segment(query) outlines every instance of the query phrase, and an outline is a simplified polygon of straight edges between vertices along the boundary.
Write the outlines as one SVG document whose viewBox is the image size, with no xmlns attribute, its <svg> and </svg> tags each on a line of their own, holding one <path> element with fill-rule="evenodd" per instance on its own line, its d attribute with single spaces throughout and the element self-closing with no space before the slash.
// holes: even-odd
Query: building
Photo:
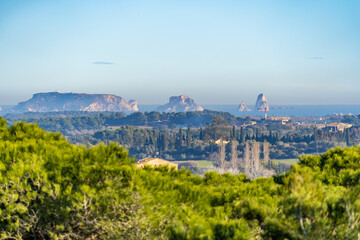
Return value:
<svg viewBox="0 0 360 240">
<path fill-rule="evenodd" d="M 224 145 L 226 145 L 231 141 L 222 140 L 223 139 L 219 139 L 214 142 L 218 145 L 222 144 L 221 143 L 221 141 L 222 141 Z"/>
<path fill-rule="evenodd" d="M 155 167 L 164 166 L 168 166 L 169 168 L 173 168 L 178 169 L 178 164 L 174 163 L 171 162 L 163 159 L 157 158 L 148 157 L 140 160 L 136 163 L 137 167 L 142 168 L 143 168 L 146 166 Z"/>
<path fill-rule="evenodd" d="M 269 117 L 265 119 L 265 124 L 272 125 L 284 125 L 290 121 L 292 119 L 289 117 Z"/>
<path fill-rule="evenodd" d="M 322 130 L 330 132 L 336 132 L 341 131 L 339 132 L 344 132 L 344 130 L 352 127 L 352 125 L 351 124 L 343 123 L 332 123 L 330 124 L 326 124 L 323 128 L 322 126 Z"/>
</svg>

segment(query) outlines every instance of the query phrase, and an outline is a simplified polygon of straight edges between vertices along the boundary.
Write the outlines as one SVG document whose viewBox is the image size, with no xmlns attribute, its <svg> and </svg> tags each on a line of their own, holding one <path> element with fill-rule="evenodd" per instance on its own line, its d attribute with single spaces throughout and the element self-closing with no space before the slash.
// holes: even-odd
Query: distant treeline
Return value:
<svg viewBox="0 0 360 240">
<path fill-rule="evenodd" d="M 201 112 L 160 113 L 155 111 L 142 113 L 138 112 L 127 115 L 121 112 L 79 112 L 75 111 L 63 112 L 37 113 L 32 112 L 21 114 L 8 114 L 5 117 L 10 125 L 18 121 L 24 121 L 30 123 L 36 123 L 41 127 L 49 131 L 60 132 L 66 135 L 73 135 L 86 130 L 100 130 L 107 127 L 118 126 L 147 126 L 159 129 L 172 129 L 182 127 L 187 127 L 196 128 L 205 127 L 212 122 L 212 117 L 218 117 L 225 120 L 230 126 L 241 126 L 261 122 L 261 119 L 257 118 L 235 116 L 227 112 L 205 110 Z M 360 126 L 360 115 L 354 116 L 347 115 L 342 117 L 329 117 L 328 122 L 338 122 L 349 123 L 355 126 Z M 275 126 L 276 129 L 282 126 Z"/>
<path fill-rule="evenodd" d="M 351 146 L 357 144 L 360 137 L 359 129 L 349 129 L 343 132 L 328 132 L 317 130 L 315 126 L 288 125 L 262 125 L 262 120 L 248 117 L 236 117 L 230 113 L 205 110 L 201 112 L 161 113 L 157 112 L 139 112 L 128 115 L 123 113 L 97 112 L 63 112 L 14 114 L 6 116 L 10 125 L 17 121 L 21 120 L 31 123 L 37 123 L 40 127 L 53 132 L 61 132 L 73 143 L 90 146 L 103 142 L 107 143 L 116 142 L 128 148 L 131 155 L 140 159 L 149 156 L 156 156 L 171 160 L 197 160 L 208 159 L 209 155 L 218 151 L 218 145 L 214 142 L 221 138 L 228 141 L 235 139 L 240 144 L 237 146 L 238 154 L 242 158 L 246 141 L 266 142 L 270 143 L 270 159 L 282 159 L 297 158 L 298 155 L 324 152 L 333 147 L 340 146 Z M 330 119 L 330 121 L 342 121 L 356 125 L 360 115 L 356 116 L 345 116 L 340 118 Z M 226 159 L 230 158 L 230 152 L 228 148 Z"/>
<path fill-rule="evenodd" d="M 126 125 L 135 126 L 149 126 L 159 129 L 163 129 L 183 127 L 204 127 L 212 122 L 212 117 L 218 117 L 223 119 L 231 125 L 242 125 L 250 122 L 251 121 L 259 121 L 248 117 L 237 117 L 227 112 L 223 112 L 206 110 L 201 112 L 196 112 L 162 113 L 153 111 L 144 113 L 138 112 L 127 115 L 121 112 L 66 112 L 36 113 L 12 114 L 5 115 L 5 117 L 10 124 L 19 121 L 24 121 L 30 123 L 36 123 L 41 127 L 49 131 L 57 132 L 61 132 L 66 135 L 73 135 L 74 131 L 93 130 L 98 130 L 105 127 L 114 126 L 122 126 Z"/>
<path fill-rule="evenodd" d="M 221 139 L 228 141 L 236 141 L 239 143 L 237 147 L 237 154 L 241 157 L 243 157 L 245 145 L 245 141 L 268 142 L 270 146 L 270 159 L 283 159 L 296 158 L 302 154 L 308 154 L 324 152 L 333 147 L 338 146 L 351 146 L 356 144 L 356 140 L 359 136 L 359 133 L 348 129 L 343 132 L 328 132 L 316 129 L 315 127 L 306 128 L 287 125 L 250 126 L 237 128 L 229 125 L 226 121 L 220 118 L 213 117 L 212 123 L 203 128 L 165 129 L 162 130 L 150 128 L 144 128 L 129 126 L 125 126 L 112 130 L 102 130 L 98 131 L 93 134 L 88 134 L 69 136 L 68 139 L 73 143 L 79 143 L 87 145 L 95 145 L 102 142 L 108 143 L 112 142 L 116 142 L 129 149 L 130 155 L 135 156 L 139 159 L 150 156 L 156 156 L 171 160 L 198 160 L 207 159 L 213 153 L 219 151 L 219 144 L 215 142 Z M 226 160 L 230 160 L 230 145 L 227 145 Z"/>
</svg>

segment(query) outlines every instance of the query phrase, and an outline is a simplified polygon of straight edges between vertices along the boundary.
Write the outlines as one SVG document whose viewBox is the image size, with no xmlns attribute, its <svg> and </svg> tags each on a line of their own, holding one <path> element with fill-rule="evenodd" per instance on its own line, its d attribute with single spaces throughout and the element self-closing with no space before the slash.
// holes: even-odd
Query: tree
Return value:
<svg viewBox="0 0 360 240">
<path fill-rule="evenodd" d="M 187 129 L 187 134 L 186 138 L 187 146 L 188 149 L 191 148 L 191 130 L 189 126 Z"/>
<path fill-rule="evenodd" d="M 244 155 L 244 172 L 249 178 L 254 179 L 260 177 L 268 177 L 274 174 L 274 172 L 267 169 L 260 163 L 260 143 L 258 142 L 253 142 L 251 148 L 248 140 L 245 144 Z"/>
<path fill-rule="evenodd" d="M 224 139 L 220 139 L 220 141 L 218 145 L 218 149 L 217 153 L 214 153 L 210 155 L 210 160 L 212 160 L 217 168 L 224 169 L 226 168 L 225 164 L 226 150 L 225 144 L 223 140 Z"/>
<path fill-rule="evenodd" d="M 231 160 L 230 158 L 231 167 L 234 169 L 238 169 L 239 167 L 238 157 L 237 148 L 237 141 L 234 139 L 232 139 L 231 142 Z"/>
<path fill-rule="evenodd" d="M 265 140 L 263 143 L 263 159 L 266 166 L 269 166 L 270 161 L 269 152 L 270 154 L 270 149 L 269 145 L 271 145 Z"/>
<path fill-rule="evenodd" d="M 243 160 L 244 160 L 244 170 L 245 172 L 252 167 L 251 158 L 250 145 L 248 141 L 246 141 L 245 144 Z"/>
<path fill-rule="evenodd" d="M 225 149 L 225 144 L 223 140 L 224 139 L 220 139 L 219 152 L 219 166 L 220 168 L 224 168 L 225 166 L 225 158 L 226 154 L 225 151 L 226 147 Z"/>
<path fill-rule="evenodd" d="M 244 143 L 245 141 L 245 135 L 243 127 L 241 127 L 240 136 L 240 143 Z"/>
<path fill-rule="evenodd" d="M 178 137 L 176 140 L 176 147 L 178 150 L 179 151 L 182 149 L 183 141 L 182 137 L 183 138 L 182 130 L 180 127 Z"/>
<path fill-rule="evenodd" d="M 346 146 L 350 146 L 351 144 L 350 129 L 345 129 L 346 142 Z"/>
</svg>

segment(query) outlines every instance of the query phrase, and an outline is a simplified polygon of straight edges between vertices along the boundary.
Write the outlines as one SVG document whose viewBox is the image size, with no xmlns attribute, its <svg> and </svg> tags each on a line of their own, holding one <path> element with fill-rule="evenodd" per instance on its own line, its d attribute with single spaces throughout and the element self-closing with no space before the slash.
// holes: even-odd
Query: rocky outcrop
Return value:
<svg viewBox="0 0 360 240">
<path fill-rule="evenodd" d="M 48 93 L 40 93 L 34 94 L 32 98 L 24 102 L 20 103 L 12 109 L 12 112 L 42 112 L 65 111 L 100 111 L 127 112 L 138 111 L 137 102 L 134 100 L 127 101 L 121 97 L 113 95 L 105 94 L 90 94 L 68 93 L 50 92 Z"/>
<path fill-rule="evenodd" d="M 255 109 L 257 109 L 259 111 L 266 111 L 264 110 L 268 111 L 269 109 L 269 105 L 268 105 L 266 97 L 262 93 L 258 95 L 257 100 L 255 105 Z"/>
<path fill-rule="evenodd" d="M 173 96 L 169 98 L 169 103 L 166 104 L 158 107 L 157 110 L 161 112 L 177 112 L 196 111 L 203 111 L 204 109 L 200 106 L 195 103 L 193 99 L 190 98 L 186 95 L 181 95 L 179 96 Z"/>
<path fill-rule="evenodd" d="M 243 100 L 240 105 L 238 107 L 238 111 L 243 112 L 251 111 L 252 110 L 248 108 L 244 102 Z"/>
</svg>

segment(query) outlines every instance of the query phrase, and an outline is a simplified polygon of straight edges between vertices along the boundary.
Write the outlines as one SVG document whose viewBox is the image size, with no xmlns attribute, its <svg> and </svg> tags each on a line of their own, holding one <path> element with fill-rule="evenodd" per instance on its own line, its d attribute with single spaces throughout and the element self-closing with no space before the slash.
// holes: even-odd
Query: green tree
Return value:
<svg viewBox="0 0 360 240">
<path fill-rule="evenodd" d="M 190 147 L 191 149 L 191 130 L 189 126 L 187 129 L 186 139 L 187 145 L 188 150 Z"/>
</svg>

